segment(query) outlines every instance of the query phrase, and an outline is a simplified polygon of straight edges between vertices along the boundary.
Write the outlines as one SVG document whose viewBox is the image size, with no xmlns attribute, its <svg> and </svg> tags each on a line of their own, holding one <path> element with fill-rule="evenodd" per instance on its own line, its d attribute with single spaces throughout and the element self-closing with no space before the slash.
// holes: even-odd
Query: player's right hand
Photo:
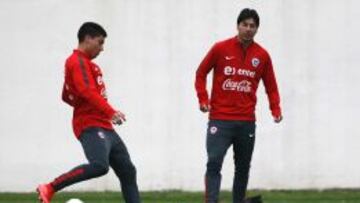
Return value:
<svg viewBox="0 0 360 203">
<path fill-rule="evenodd" d="M 112 119 L 112 123 L 117 125 L 121 125 L 122 123 L 126 121 L 125 114 L 120 111 L 118 111 L 113 115 Z"/>
<path fill-rule="evenodd" d="M 210 108 L 210 105 L 208 104 L 200 104 L 200 111 L 205 112 L 203 113 L 209 112 Z"/>
</svg>

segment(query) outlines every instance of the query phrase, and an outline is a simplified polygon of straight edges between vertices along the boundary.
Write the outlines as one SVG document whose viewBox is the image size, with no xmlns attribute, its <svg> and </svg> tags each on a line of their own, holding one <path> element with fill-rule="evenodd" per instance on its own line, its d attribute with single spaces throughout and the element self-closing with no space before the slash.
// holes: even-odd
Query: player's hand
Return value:
<svg viewBox="0 0 360 203">
<path fill-rule="evenodd" d="M 205 112 L 203 113 L 209 112 L 210 108 L 210 105 L 208 104 L 200 104 L 200 111 Z"/>
<path fill-rule="evenodd" d="M 112 123 L 117 125 L 121 125 L 122 123 L 126 121 L 125 114 L 120 111 L 118 111 L 113 115 L 112 119 Z"/>
<path fill-rule="evenodd" d="M 283 117 L 281 115 L 279 116 L 275 117 L 277 116 L 272 117 L 274 118 L 274 122 L 276 123 L 280 123 L 282 121 Z"/>
</svg>

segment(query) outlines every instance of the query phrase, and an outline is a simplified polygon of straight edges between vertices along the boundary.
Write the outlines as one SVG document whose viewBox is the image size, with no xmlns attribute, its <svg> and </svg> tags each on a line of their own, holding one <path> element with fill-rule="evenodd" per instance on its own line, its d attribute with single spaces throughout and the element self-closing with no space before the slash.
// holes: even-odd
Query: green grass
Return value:
<svg viewBox="0 0 360 203">
<path fill-rule="evenodd" d="M 360 190 L 327 190 L 325 191 L 250 191 L 248 195 L 253 195 L 262 194 L 265 203 L 360 203 Z M 156 192 L 144 192 L 140 194 L 144 203 L 203 203 L 203 193 L 199 192 L 168 191 L 167 191 L 160 191 Z M 124 203 L 121 197 L 121 194 L 116 192 L 94 192 L 78 193 L 60 192 L 55 197 L 51 203 L 62 203 L 71 198 L 77 198 L 81 199 L 86 203 Z M 33 203 L 38 202 L 37 197 L 35 193 L 0 193 L 0 203 Z M 221 203 L 231 203 L 231 193 L 224 190 L 221 194 Z"/>
</svg>

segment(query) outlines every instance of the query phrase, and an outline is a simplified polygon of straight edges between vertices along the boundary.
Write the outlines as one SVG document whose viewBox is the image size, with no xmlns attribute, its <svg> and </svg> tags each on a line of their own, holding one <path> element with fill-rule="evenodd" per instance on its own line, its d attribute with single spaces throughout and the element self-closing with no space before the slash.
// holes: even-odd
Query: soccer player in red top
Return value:
<svg viewBox="0 0 360 203">
<path fill-rule="evenodd" d="M 105 85 L 102 79 L 102 74 L 101 69 L 91 60 L 98 56 L 101 51 L 103 51 L 103 46 L 107 33 L 99 24 L 92 22 L 86 22 L 80 28 L 78 32 L 78 38 L 79 42 L 78 47 L 67 59 L 65 65 L 65 80 L 62 95 L 63 101 L 74 108 L 73 117 L 73 128 L 75 135 L 80 142 L 82 146 L 89 163 L 78 166 L 66 173 L 56 178 L 51 182 L 46 184 L 42 184 L 37 187 L 39 199 L 42 203 L 50 203 L 54 193 L 66 187 L 75 183 L 104 175 L 108 172 L 110 166 L 113 169 L 120 181 L 122 193 L 126 203 L 140 203 L 139 193 L 136 178 L 136 170 L 131 160 L 125 144 L 119 136 L 114 130 L 112 124 L 122 124 L 125 120 L 125 115 L 120 111 L 115 109 L 108 103 L 106 93 Z"/>
<path fill-rule="evenodd" d="M 233 183 L 233 203 L 248 202 L 245 198 L 245 194 L 247 186 L 250 165 L 255 139 L 255 116 L 256 92 L 260 80 L 263 81 L 270 105 L 270 109 L 275 122 L 279 123 L 282 119 L 279 94 L 271 59 L 267 51 L 254 41 L 254 37 L 259 27 L 259 16 L 255 10 L 246 8 L 241 11 L 237 20 L 237 28 L 238 32 L 237 36 L 216 43 L 207 54 L 199 66 L 196 73 L 195 86 L 199 102 L 201 112 L 210 112 L 207 132 L 206 145 L 208 158 L 205 179 L 205 203 L 217 203 L 220 188 L 221 178 L 221 170 L 224 157 L 228 148 L 233 145 L 234 157 L 235 171 Z M 213 75 L 211 98 L 209 99 L 206 87 L 206 79 L 208 74 L 212 69 Z"/>
</svg>

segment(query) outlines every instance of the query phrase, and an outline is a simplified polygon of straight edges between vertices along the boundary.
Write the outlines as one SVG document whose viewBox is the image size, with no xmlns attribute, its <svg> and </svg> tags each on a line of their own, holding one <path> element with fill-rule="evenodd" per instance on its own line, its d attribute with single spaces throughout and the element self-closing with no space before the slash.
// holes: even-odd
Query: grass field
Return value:
<svg viewBox="0 0 360 203">
<path fill-rule="evenodd" d="M 326 191 L 250 191 L 248 195 L 253 195 L 262 194 L 265 203 L 360 203 L 360 190 L 328 190 Z M 199 192 L 166 191 L 161 191 L 157 192 L 144 192 L 140 194 L 144 203 L 203 203 L 203 194 Z M 52 202 L 53 203 L 62 203 L 71 198 L 78 198 L 82 200 L 86 203 L 122 203 L 124 202 L 120 196 L 120 194 L 115 192 L 97 192 L 75 193 L 60 192 L 60 193 L 56 195 Z M 33 203 L 38 202 L 37 197 L 35 193 L 0 193 L 0 203 Z M 231 192 L 221 192 L 221 203 L 231 203 Z"/>
</svg>

